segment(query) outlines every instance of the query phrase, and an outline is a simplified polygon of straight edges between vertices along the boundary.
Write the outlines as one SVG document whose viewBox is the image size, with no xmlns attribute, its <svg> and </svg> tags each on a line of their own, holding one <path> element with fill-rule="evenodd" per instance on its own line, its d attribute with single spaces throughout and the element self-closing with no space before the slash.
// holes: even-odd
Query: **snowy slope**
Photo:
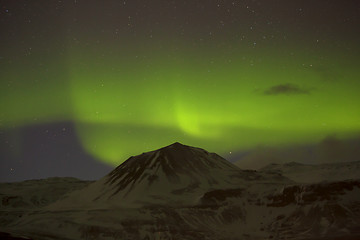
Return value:
<svg viewBox="0 0 360 240">
<path fill-rule="evenodd" d="M 197 204 L 190 206 L 149 205 L 137 208 L 120 208 L 104 209 L 53 211 L 46 210 L 34 212 L 11 224 L 6 230 L 37 239 L 152 239 L 186 239 L 190 240 L 201 239 L 217 240 L 234 239 L 291 239 L 295 240 L 330 239 L 359 239 L 360 235 L 360 181 L 344 181 L 339 182 L 303 185 L 274 186 L 270 188 L 265 184 L 255 184 L 248 188 L 244 188 L 221 190 L 214 190 L 204 193 Z"/>
<path fill-rule="evenodd" d="M 17 220 L 30 212 L 50 204 L 62 198 L 65 194 L 85 187 L 91 183 L 91 181 L 84 181 L 74 178 L 65 178 L 52 178 L 37 180 L 29 180 L 21 182 L 4 183 L 0 183 L 0 225 L 6 225 L 13 221 Z"/>
<path fill-rule="evenodd" d="M 24 209 L 28 210 L 29 209 L 42 207 L 58 200 L 64 195 L 69 192 L 83 188 L 93 182 L 91 181 L 85 181 L 74 178 L 66 177 L 61 178 L 57 177 L 52 178 L 43 179 L 35 180 L 29 180 L 20 182 L 6 183 L 0 183 L 0 205 L 1 209 L 15 209 L 17 210 Z"/>
</svg>

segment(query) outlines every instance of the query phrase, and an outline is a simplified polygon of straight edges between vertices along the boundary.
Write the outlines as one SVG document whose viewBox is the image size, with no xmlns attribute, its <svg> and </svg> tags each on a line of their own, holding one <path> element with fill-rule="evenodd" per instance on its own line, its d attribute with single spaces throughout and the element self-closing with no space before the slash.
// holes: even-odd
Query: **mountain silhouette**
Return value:
<svg viewBox="0 0 360 240">
<path fill-rule="evenodd" d="M 217 189 L 229 189 L 242 187 L 246 187 L 254 181 L 270 181 L 270 178 L 252 171 L 244 171 L 240 169 L 215 153 L 210 153 L 204 149 L 188 146 L 177 142 L 157 150 L 131 157 L 117 167 L 106 176 L 85 188 L 72 194 L 62 202 L 54 203 L 54 208 L 66 206 L 73 208 L 75 204 L 82 208 L 84 207 L 113 206 L 161 204 L 172 205 L 184 205 L 195 204 L 202 196 L 206 192 Z M 272 181 L 291 182 L 283 177 L 277 175 Z"/>
</svg>

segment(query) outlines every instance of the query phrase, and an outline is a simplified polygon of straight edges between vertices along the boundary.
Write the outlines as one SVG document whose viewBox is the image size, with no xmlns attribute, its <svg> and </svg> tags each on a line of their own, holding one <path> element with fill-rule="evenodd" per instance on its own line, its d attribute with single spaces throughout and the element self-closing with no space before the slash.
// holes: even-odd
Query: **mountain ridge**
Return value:
<svg viewBox="0 0 360 240">
<path fill-rule="evenodd" d="M 260 169 L 259 168 L 259 172 L 268 173 L 277 173 L 282 175 L 296 182 L 301 183 L 317 183 L 323 181 L 340 181 L 350 179 L 360 179 L 360 161 L 354 161 L 352 162 L 340 162 L 334 163 L 312 164 L 308 164 L 302 163 L 292 162 L 281 164 L 270 164 Z M 343 174 L 344 171 L 347 174 Z"/>
<path fill-rule="evenodd" d="M 360 180 L 351 180 L 316 183 L 297 183 L 284 177 L 277 171 L 261 171 L 241 170 L 216 154 L 210 153 L 203 149 L 175 143 L 160 149 L 131 157 L 104 177 L 62 197 L 57 201 L 21 212 L 21 217 L 15 206 L 0 213 L 5 227 L 0 226 L 0 231 L 42 240 L 51 238 L 72 240 L 85 239 L 129 239 L 134 240 L 181 239 L 196 240 L 200 239 L 217 240 L 241 239 L 256 240 L 262 239 L 321 240 L 335 238 L 348 239 L 360 237 L 360 213 Z M 304 166 L 291 163 L 285 166 L 295 170 Z M 349 168 L 341 168 L 342 174 L 346 175 Z"/>
<path fill-rule="evenodd" d="M 150 204 L 185 205 L 196 204 L 205 192 L 217 189 L 228 189 L 241 187 L 245 187 L 256 181 L 279 182 L 290 184 L 290 180 L 278 174 L 260 174 L 255 171 L 250 171 L 242 170 L 218 155 L 207 151 L 203 149 L 184 145 L 178 142 L 176 142 L 165 147 L 138 155 L 129 158 L 101 179 L 90 185 L 86 188 L 70 194 L 62 203 L 58 202 L 49 207 L 53 209 L 63 206 L 70 207 L 76 205 L 80 207 L 90 207 L 102 203 L 105 208 L 109 206 L 136 206 Z"/>
</svg>

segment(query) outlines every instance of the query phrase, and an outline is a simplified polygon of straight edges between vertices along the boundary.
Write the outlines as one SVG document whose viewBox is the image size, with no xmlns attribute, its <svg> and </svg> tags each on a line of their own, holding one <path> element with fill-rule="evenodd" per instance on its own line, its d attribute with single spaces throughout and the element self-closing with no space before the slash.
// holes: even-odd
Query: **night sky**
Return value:
<svg viewBox="0 0 360 240">
<path fill-rule="evenodd" d="M 187 1 L 168 0 L 156 1 L 72 0 L 55 1 L 49 0 L 23 1 L 3 0 L 0 6 L 0 182 L 55 176 L 71 176 L 87 179 L 97 179 L 131 156 L 162 147 L 177 141 L 187 145 L 197 146 L 219 154 L 230 160 L 236 160 L 260 147 L 271 148 L 292 148 L 296 146 L 306 149 L 312 149 L 331 138 L 345 145 L 351 142 L 351 149 L 355 149 L 360 130 L 360 0 L 291 0 L 245 0 L 241 1 L 213 0 Z M 339 161 L 343 160 L 339 151 Z"/>
</svg>

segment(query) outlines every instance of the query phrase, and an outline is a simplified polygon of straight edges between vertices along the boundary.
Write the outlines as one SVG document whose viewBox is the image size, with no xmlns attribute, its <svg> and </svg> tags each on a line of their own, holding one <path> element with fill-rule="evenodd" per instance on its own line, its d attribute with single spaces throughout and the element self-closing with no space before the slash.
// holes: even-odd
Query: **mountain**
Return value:
<svg viewBox="0 0 360 240">
<path fill-rule="evenodd" d="M 315 183 L 323 181 L 339 181 L 351 179 L 356 179 L 360 178 L 360 161 L 353 162 L 347 162 L 335 163 L 319 164 L 315 165 L 293 162 L 282 164 L 270 164 L 258 170 L 261 172 L 272 173 L 277 173 L 282 175 L 296 182 L 303 183 Z"/>
<path fill-rule="evenodd" d="M 181 205 L 195 204 L 204 193 L 216 189 L 225 189 L 249 186 L 253 181 L 276 182 L 290 183 L 289 180 L 277 174 L 262 175 L 252 171 L 243 171 L 218 155 L 214 153 L 210 153 L 203 149 L 187 146 L 177 142 L 166 147 L 139 155 L 131 157 L 103 178 L 78 192 L 75 192 L 63 201 L 60 201 L 50 207 L 50 209 L 69 208 L 99 208 L 99 206 L 106 208 L 115 206 L 124 207 L 142 206 L 152 204 Z"/>
<path fill-rule="evenodd" d="M 70 177 L 54 177 L 52 178 L 31 180 L 27 180 L 22 182 L 0 183 L 0 190 L 1 188 L 0 197 L 1 201 L 0 206 L 2 210 L 7 209 L 17 209 L 15 210 L 24 209 L 34 209 L 42 207 L 47 205 L 56 201 L 65 194 L 72 191 L 81 189 L 95 181 L 85 181 Z"/>
<path fill-rule="evenodd" d="M 21 182 L 4 183 L 0 183 L 0 226 L 5 225 L 12 221 L 17 219 L 32 210 L 36 210 L 48 205 L 58 200 L 66 194 L 66 193 L 81 189 L 90 184 L 92 181 L 85 181 L 74 178 L 65 177 L 61 178 L 55 177 L 57 178 L 52 178 L 33 180 L 29 180 Z M 0 235 L 0 239 L 5 238 Z"/>
<path fill-rule="evenodd" d="M 78 239 L 128 239 L 132 240 L 179 239 L 195 240 L 202 239 L 212 240 L 245 239 L 249 240 L 270 239 L 317 240 L 360 239 L 360 180 L 356 179 L 315 183 L 297 183 L 270 169 L 262 171 L 241 170 L 216 154 L 208 152 L 202 149 L 175 143 L 166 147 L 130 158 L 101 179 L 85 186 L 81 189 L 62 195 L 59 200 L 42 207 L 30 209 L 19 217 L 11 219 L 0 227 L 0 233 L 40 240 L 59 239 L 73 240 Z M 303 165 L 295 163 L 288 163 L 295 170 Z M 341 168 L 342 174 L 347 175 L 347 168 Z"/>
</svg>

